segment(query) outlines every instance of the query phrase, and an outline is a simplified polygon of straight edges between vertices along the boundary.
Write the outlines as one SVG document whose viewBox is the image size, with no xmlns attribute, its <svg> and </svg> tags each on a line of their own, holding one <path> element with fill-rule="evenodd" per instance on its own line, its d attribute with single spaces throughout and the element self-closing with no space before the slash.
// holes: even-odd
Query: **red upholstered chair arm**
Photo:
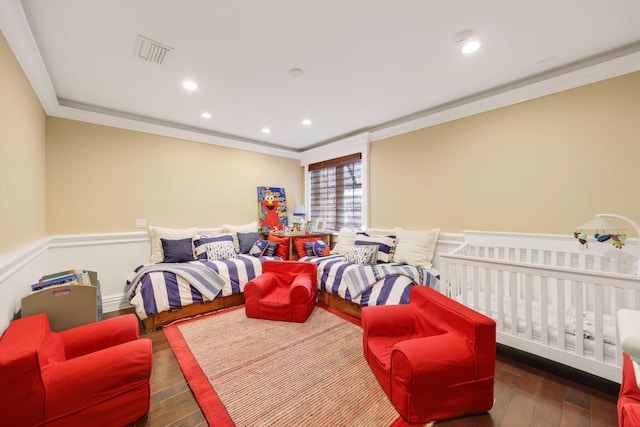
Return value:
<svg viewBox="0 0 640 427">
<path fill-rule="evenodd" d="M 297 276 L 293 281 L 289 290 L 289 298 L 291 303 L 306 303 L 312 295 L 315 295 L 315 290 L 312 278 L 308 276 Z"/>
<path fill-rule="evenodd" d="M 152 348 L 151 341 L 147 339 L 139 339 L 59 363 L 50 365 L 44 368 L 42 375 L 46 390 L 46 410 L 47 418 L 53 418 L 63 416 L 86 407 L 100 403 L 108 399 L 134 389 L 147 386 L 152 368 Z"/>
<path fill-rule="evenodd" d="M 413 334 L 414 329 L 415 313 L 411 305 L 403 305 L 371 306 L 362 308 L 361 313 L 361 317 L 363 329 L 363 338 L 367 338 L 370 336 L 408 336 Z"/>
<path fill-rule="evenodd" d="M 133 313 L 85 325 L 59 332 L 58 334 L 62 341 L 64 346 L 66 359 L 69 359 L 115 346 L 120 344 L 139 339 L 139 329 L 140 327 L 138 319 Z"/>
<path fill-rule="evenodd" d="M 246 298 L 255 299 L 259 299 L 270 292 L 276 285 L 276 278 L 274 273 L 270 272 L 266 272 L 261 275 L 256 277 L 250 281 L 246 283 L 243 291 L 245 295 L 245 300 Z"/>
<path fill-rule="evenodd" d="M 395 343 L 391 353 L 391 372 L 392 378 L 406 385 L 414 385 L 421 384 L 421 388 L 434 388 L 476 380 L 475 358 L 471 345 L 463 338 L 453 333 L 446 332 L 439 335 L 417 338 Z"/>
</svg>

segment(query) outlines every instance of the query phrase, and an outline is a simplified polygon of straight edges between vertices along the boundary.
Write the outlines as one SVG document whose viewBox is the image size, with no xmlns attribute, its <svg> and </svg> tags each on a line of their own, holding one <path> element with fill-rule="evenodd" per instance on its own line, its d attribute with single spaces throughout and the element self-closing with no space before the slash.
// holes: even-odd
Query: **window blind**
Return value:
<svg viewBox="0 0 640 427">
<path fill-rule="evenodd" d="M 325 229 L 333 231 L 337 231 L 344 227 L 356 229 L 360 229 L 362 225 L 362 164 L 361 153 L 355 154 L 308 165 L 310 184 L 310 220 L 322 219 L 325 223 Z"/>
</svg>

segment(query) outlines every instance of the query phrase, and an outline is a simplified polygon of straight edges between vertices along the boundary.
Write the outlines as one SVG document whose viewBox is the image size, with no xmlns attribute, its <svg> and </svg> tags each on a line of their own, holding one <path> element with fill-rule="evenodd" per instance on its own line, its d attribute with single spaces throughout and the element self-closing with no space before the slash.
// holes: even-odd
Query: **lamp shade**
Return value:
<svg viewBox="0 0 640 427">
<path fill-rule="evenodd" d="M 626 229 L 619 225 L 610 221 L 603 217 L 597 217 L 578 227 L 579 230 L 615 230 L 620 231 Z"/>
<path fill-rule="evenodd" d="M 296 204 L 294 208 L 293 215 L 298 216 L 305 216 L 306 214 L 305 208 L 303 204 Z"/>
</svg>

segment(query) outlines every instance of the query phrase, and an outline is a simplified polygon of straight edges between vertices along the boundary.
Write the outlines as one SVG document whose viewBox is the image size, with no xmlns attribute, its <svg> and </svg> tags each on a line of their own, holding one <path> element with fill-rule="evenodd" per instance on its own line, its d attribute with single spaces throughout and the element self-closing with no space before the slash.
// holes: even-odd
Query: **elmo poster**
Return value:
<svg viewBox="0 0 640 427">
<path fill-rule="evenodd" d="M 258 204 L 260 227 L 263 232 L 278 231 L 282 231 L 288 224 L 285 189 L 277 187 L 257 187 Z"/>
</svg>

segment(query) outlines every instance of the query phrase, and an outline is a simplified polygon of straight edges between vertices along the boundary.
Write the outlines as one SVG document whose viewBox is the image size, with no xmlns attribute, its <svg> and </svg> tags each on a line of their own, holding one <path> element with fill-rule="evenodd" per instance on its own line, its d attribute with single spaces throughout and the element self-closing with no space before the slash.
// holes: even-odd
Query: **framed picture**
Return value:
<svg viewBox="0 0 640 427">
<path fill-rule="evenodd" d="M 263 232 L 273 232 L 274 228 L 278 232 L 282 232 L 288 224 L 286 197 L 284 188 L 278 187 L 273 187 L 257 186 L 258 206 L 258 213 L 260 229 Z"/>
<path fill-rule="evenodd" d="M 312 221 L 307 221 L 306 225 L 304 230 L 305 234 L 312 234 L 313 232 L 314 222 Z"/>
<path fill-rule="evenodd" d="M 322 219 L 318 219 L 314 221 L 313 229 L 313 233 L 324 233 L 325 231 L 325 221 Z"/>
</svg>

